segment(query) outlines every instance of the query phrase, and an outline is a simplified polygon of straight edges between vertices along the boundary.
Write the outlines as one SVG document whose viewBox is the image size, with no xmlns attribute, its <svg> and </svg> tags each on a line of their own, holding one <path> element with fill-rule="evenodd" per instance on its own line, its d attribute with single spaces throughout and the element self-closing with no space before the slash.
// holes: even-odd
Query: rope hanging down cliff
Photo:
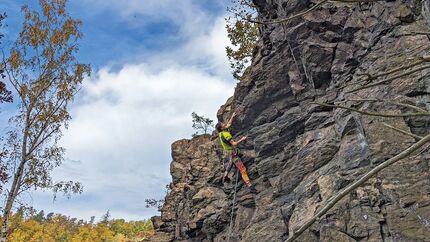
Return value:
<svg viewBox="0 0 430 242">
<path fill-rule="evenodd" d="M 227 242 L 230 242 L 232 226 L 234 224 L 232 223 L 234 215 L 234 211 L 236 198 L 237 186 L 238 182 L 239 170 L 237 170 L 236 173 L 236 178 L 234 190 L 233 201 L 231 213 L 230 218 L 228 233 Z"/>
<path fill-rule="evenodd" d="M 231 132 L 230 134 L 229 130 L 236 115 L 234 111 L 232 115 L 226 124 L 221 122 L 217 123 L 216 128 L 219 134 L 219 138 L 221 146 L 223 147 L 224 155 L 227 159 L 225 166 L 225 171 L 222 179 L 223 183 L 229 181 L 229 174 L 234 164 L 237 168 L 236 175 L 236 179 L 234 189 L 233 202 L 230 217 L 230 219 L 227 237 L 227 241 L 230 242 L 232 228 L 233 224 L 234 212 L 236 201 L 236 197 L 239 173 L 239 172 L 244 182 L 250 190 L 250 192 L 256 194 L 257 192 L 255 188 L 252 184 L 249 178 L 247 173 L 246 168 L 242 161 L 242 156 L 239 150 L 236 146 L 247 138 L 245 136 L 236 141 L 232 137 Z"/>
</svg>

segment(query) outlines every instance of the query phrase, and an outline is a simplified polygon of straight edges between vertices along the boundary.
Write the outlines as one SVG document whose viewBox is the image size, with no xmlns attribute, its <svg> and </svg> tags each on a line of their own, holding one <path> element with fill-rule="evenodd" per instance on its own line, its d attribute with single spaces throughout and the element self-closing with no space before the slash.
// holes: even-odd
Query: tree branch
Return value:
<svg viewBox="0 0 430 242">
<path fill-rule="evenodd" d="M 315 102 L 311 102 L 311 104 L 314 104 L 326 107 L 339 108 L 344 109 L 362 114 L 364 115 L 382 117 L 392 118 L 401 117 L 415 117 L 426 116 L 430 116 L 430 112 L 426 112 L 406 113 L 394 114 L 384 113 L 368 112 L 359 110 L 354 108 L 337 105 L 333 105 L 322 103 Z"/>
<path fill-rule="evenodd" d="M 428 111 L 417 106 L 409 104 L 398 102 L 391 100 L 370 99 L 369 99 L 349 99 L 338 103 L 355 102 L 380 102 L 394 105 L 401 106 L 412 109 L 416 110 L 419 112 L 426 112 Z"/>
<path fill-rule="evenodd" d="M 65 101 L 65 99 L 61 99 L 61 101 L 62 102 L 58 102 L 59 100 L 57 100 L 56 107 L 55 105 L 53 111 L 50 112 L 44 124 L 37 135 L 36 134 L 36 138 L 31 141 L 31 145 L 28 153 L 27 154 L 29 155 L 36 149 L 48 138 L 60 128 L 61 127 L 58 127 L 54 128 L 51 132 L 40 141 L 39 140 L 41 136 L 49 126 L 49 125 L 51 121 L 50 119 L 58 112 L 63 105 Z"/>
<path fill-rule="evenodd" d="M 314 10 L 325 3 L 330 1 L 332 2 L 351 3 L 359 3 L 357 2 L 366 3 L 383 1 L 387 1 L 385 0 L 322 0 L 310 8 L 304 11 L 286 18 L 285 19 L 281 19 L 269 21 L 262 21 L 245 18 L 241 16 L 240 17 L 244 20 L 257 24 L 276 24 L 286 22 L 295 18 L 300 17 Z"/>
<path fill-rule="evenodd" d="M 314 223 L 319 219 L 325 214 L 339 201 L 351 192 L 360 186 L 364 183 L 369 179 L 385 168 L 407 157 L 422 146 L 430 141 L 430 135 L 427 135 L 419 141 L 399 154 L 382 163 L 365 174 L 361 178 L 345 188 L 335 196 L 328 200 L 327 204 L 322 207 L 313 217 L 296 231 L 294 232 L 292 236 L 284 242 L 291 242 L 296 239 Z"/>
<path fill-rule="evenodd" d="M 423 57 L 419 57 L 418 60 L 411 64 L 405 66 L 401 66 L 390 70 L 385 72 L 380 73 L 375 75 L 367 74 L 369 73 L 359 74 L 359 75 L 368 77 L 364 80 L 362 81 L 369 81 L 374 80 L 380 77 L 389 75 L 399 71 L 408 69 L 424 63 L 429 62 L 430 62 L 430 56 L 421 56 Z"/>
<path fill-rule="evenodd" d="M 54 128 L 47 134 L 40 139 L 41 135 L 47 129 L 49 125 L 47 126 L 45 126 L 38 135 L 36 139 L 32 141 L 32 144 L 27 155 L 31 155 L 34 150 L 35 150 L 49 138 L 57 131 L 59 130 L 61 126 L 58 126 Z"/>
<path fill-rule="evenodd" d="M 329 1 L 330 0 L 324 0 L 316 4 L 312 7 L 300 13 L 296 14 L 284 19 L 280 19 L 271 21 L 261 21 L 257 20 L 243 19 L 252 23 L 261 24 L 274 24 L 286 22 L 293 19 L 304 15 L 314 10 L 323 4 Z"/>
<path fill-rule="evenodd" d="M 386 123 L 381 123 L 385 126 L 394 130 L 398 132 L 412 137 L 417 139 L 421 139 L 424 137 L 416 135 L 404 130 L 397 128 Z"/>
<path fill-rule="evenodd" d="M 5 54 L 2 48 L 3 62 L 4 66 L 4 70 L 6 73 L 7 74 L 9 83 L 13 86 L 15 90 L 18 94 L 19 95 L 24 107 L 27 109 L 28 109 L 28 107 L 25 101 L 25 97 L 23 96 L 21 91 L 21 87 L 17 81 L 15 84 L 15 79 L 12 72 L 11 74 L 8 68 L 7 69 L 7 64 L 5 60 Z"/>
<path fill-rule="evenodd" d="M 413 34 L 420 35 L 430 35 L 430 32 L 425 32 L 415 31 L 410 32 Z"/>
<path fill-rule="evenodd" d="M 430 65 L 424 65 L 419 67 L 408 71 L 401 74 L 396 75 L 392 77 L 373 83 L 357 88 L 354 89 L 346 92 L 347 94 L 350 93 L 352 93 L 361 90 L 376 86 L 392 81 L 398 78 L 406 76 L 422 70 L 430 68 Z"/>
</svg>

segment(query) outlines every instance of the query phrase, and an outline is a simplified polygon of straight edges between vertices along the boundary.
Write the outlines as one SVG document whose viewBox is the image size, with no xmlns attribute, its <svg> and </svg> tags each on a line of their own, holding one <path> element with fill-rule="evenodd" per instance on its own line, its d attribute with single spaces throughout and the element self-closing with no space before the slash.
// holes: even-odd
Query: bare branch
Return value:
<svg viewBox="0 0 430 242">
<path fill-rule="evenodd" d="M 252 20 L 244 18 L 244 20 L 246 20 L 253 23 L 260 24 L 274 24 L 286 22 L 293 19 L 304 15 L 314 10 L 323 4 L 329 1 L 330 0 L 324 0 L 316 4 L 312 7 L 300 13 L 296 14 L 284 19 L 280 19 L 271 21 L 264 21 Z"/>
<path fill-rule="evenodd" d="M 386 101 L 386 103 L 393 104 L 393 105 L 402 106 L 408 108 L 413 109 L 419 112 L 426 112 L 428 111 L 417 106 L 410 104 L 398 102 L 392 101 Z"/>
<path fill-rule="evenodd" d="M 417 139 L 421 139 L 424 137 L 416 135 L 404 130 L 397 128 L 386 123 L 381 123 L 385 126 L 394 130 L 398 132 L 412 137 Z"/>
<path fill-rule="evenodd" d="M 365 174 L 361 178 L 345 188 L 335 196 L 328 200 L 326 205 L 325 205 L 307 222 L 296 231 L 294 232 L 292 236 L 284 242 L 291 242 L 295 240 L 314 223 L 330 210 L 334 205 L 351 192 L 363 184 L 372 177 L 385 168 L 409 156 L 418 149 L 430 141 L 430 135 L 427 135 L 419 141 L 410 147 L 406 149 L 399 154 L 382 163 Z"/>
<path fill-rule="evenodd" d="M 367 77 L 368 78 L 362 81 L 369 81 L 374 80 L 380 77 L 389 75 L 399 71 L 408 69 L 424 63 L 429 62 L 430 62 L 430 56 L 421 56 L 423 57 L 419 57 L 418 60 L 411 64 L 405 66 L 401 66 L 390 70 L 385 72 L 379 73 L 375 75 L 367 74 L 369 73 L 359 74 L 359 76 L 362 75 Z"/>
<path fill-rule="evenodd" d="M 240 17 L 244 20 L 257 24 L 276 24 L 280 23 L 287 22 L 295 18 L 300 17 L 310 12 L 311 12 L 320 6 L 327 2 L 332 2 L 351 3 L 366 3 L 384 1 L 386 0 L 324 0 L 322 1 L 315 4 L 315 5 L 308 9 L 304 11 L 286 18 L 284 19 L 280 19 L 269 21 L 262 21 L 245 18 L 241 16 Z"/>
<path fill-rule="evenodd" d="M 424 65 L 419 67 L 405 72 L 394 76 L 380 81 L 363 86 L 346 92 L 346 93 L 350 93 L 365 89 L 376 86 L 384 84 L 388 82 L 390 82 L 398 78 L 404 77 L 406 76 L 422 70 L 429 69 L 430 67 L 430 65 Z"/>
<path fill-rule="evenodd" d="M 415 31 L 410 32 L 413 34 L 420 35 L 430 35 L 430 32 L 425 32 Z"/>
<path fill-rule="evenodd" d="M 427 110 L 426 110 L 414 105 L 403 103 L 391 100 L 372 99 L 349 99 L 338 103 L 355 102 L 380 102 L 394 105 L 401 106 L 412 109 L 416 110 L 419 112 L 427 112 Z"/>
<path fill-rule="evenodd" d="M 364 115 L 382 117 L 392 118 L 401 117 L 413 117 L 430 116 L 430 112 L 425 111 L 425 112 L 405 113 L 395 114 L 385 113 L 369 112 L 363 111 L 353 108 L 344 106 L 327 104 L 323 103 L 313 102 L 310 103 L 326 107 L 339 108 L 344 109 L 362 114 Z"/>
</svg>

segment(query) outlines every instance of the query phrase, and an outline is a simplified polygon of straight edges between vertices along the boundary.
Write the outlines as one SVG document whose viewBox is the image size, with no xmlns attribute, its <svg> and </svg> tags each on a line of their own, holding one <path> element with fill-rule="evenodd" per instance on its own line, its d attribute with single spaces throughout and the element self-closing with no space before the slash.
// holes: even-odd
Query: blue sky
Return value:
<svg viewBox="0 0 430 242">
<path fill-rule="evenodd" d="M 73 119 L 61 142 L 67 150 L 67 161 L 53 173 L 56 180 L 80 179 L 84 186 L 84 194 L 71 197 L 70 201 L 60 196 L 53 204 L 52 193 L 39 191 L 24 195 L 22 199 L 37 209 L 43 209 L 47 212 L 55 212 L 89 220 L 92 215 L 99 218 L 109 209 L 113 217 L 134 220 L 147 218 L 158 213 L 153 209 L 145 208 L 145 198 L 164 198 L 165 187 L 171 180 L 169 172 L 171 142 L 178 139 L 190 137 L 193 132 L 191 125 L 191 111 L 215 119 L 218 108 L 233 94 L 235 82 L 231 77 L 229 66 L 224 49 L 228 44 L 224 19 L 228 0 L 73 0 L 67 5 L 71 15 L 82 20 L 84 24 L 82 30 L 84 34 L 78 58 L 82 62 L 92 64 L 93 75 L 85 80 L 83 89 L 70 109 Z M 20 7 L 24 2 L 35 8 L 38 1 L 0 0 L 1 11 L 7 13 L 4 47 L 15 38 L 21 26 L 22 18 Z M 7 129 L 6 116 L 10 116 L 14 105 L 1 106 L 0 128 L 3 132 Z"/>
</svg>

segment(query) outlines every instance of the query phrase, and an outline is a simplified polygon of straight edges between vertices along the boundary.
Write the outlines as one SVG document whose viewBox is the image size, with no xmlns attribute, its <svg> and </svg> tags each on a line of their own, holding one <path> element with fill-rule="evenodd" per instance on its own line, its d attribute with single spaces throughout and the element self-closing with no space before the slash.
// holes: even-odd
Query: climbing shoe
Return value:
<svg viewBox="0 0 430 242">
<path fill-rule="evenodd" d="M 249 187 L 249 189 L 250 193 L 255 194 L 257 194 L 257 191 L 253 185 Z"/>
</svg>

